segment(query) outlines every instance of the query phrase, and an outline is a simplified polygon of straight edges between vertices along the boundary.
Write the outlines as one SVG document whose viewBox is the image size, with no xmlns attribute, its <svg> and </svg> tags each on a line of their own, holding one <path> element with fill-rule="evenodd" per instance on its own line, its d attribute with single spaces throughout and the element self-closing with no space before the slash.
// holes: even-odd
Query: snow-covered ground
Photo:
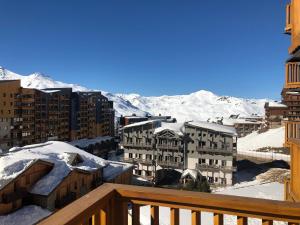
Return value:
<svg viewBox="0 0 300 225">
<path fill-rule="evenodd" d="M 290 161 L 290 156 L 286 154 L 279 153 L 275 151 L 275 152 L 271 149 L 278 148 L 282 148 L 284 143 L 285 131 L 285 127 L 278 127 L 280 128 L 270 129 L 267 132 L 259 133 L 257 131 L 250 134 L 244 137 L 238 139 L 237 148 L 238 154 L 243 155 L 259 158 Z"/>
<path fill-rule="evenodd" d="M 31 225 L 50 215 L 52 213 L 49 211 L 41 208 L 41 207 L 33 205 L 29 205 L 31 206 L 26 206 L 15 212 L 5 216 L 0 216 L 0 225 Z"/>
<path fill-rule="evenodd" d="M 114 106 L 118 115 L 130 115 L 134 114 L 143 116 L 147 113 L 154 115 L 162 114 L 163 115 L 169 115 L 176 118 L 179 122 L 183 122 L 192 120 L 197 121 L 212 119 L 216 117 L 222 117 L 227 118 L 232 114 L 239 114 L 242 116 L 250 116 L 253 114 L 264 115 L 264 104 L 269 99 L 246 99 L 227 96 L 219 96 L 211 92 L 202 90 L 196 92 L 184 95 L 165 96 L 153 97 L 146 97 L 136 94 L 113 94 L 108 92 L 102 91 L 104 95 L 114 102 Z M 91 89 L 74 84 L 69 84 L 54 80 L 47 76 L 37 72 L 27 76 L 20 75 L 0 67 L 0 80 L 21 79 L 21 85 L 24 87 L 41 89 L 48 88 L 71 87 L 75 91 L 87 91 Z"/>
<path fill-rule="evenodd" d="M 285 132 L 285 128 L 283 127 L 278 127 L 280 128 L 270 129 L 266 132 L 262 133 L 254 132 L 244 137 L 238 139 L 238 150 L 239 152 L 256 150 L 261 148 L 272 147 L 278 148 L 279 147 L 283 147 L 284 141 Z"/>
</svg>

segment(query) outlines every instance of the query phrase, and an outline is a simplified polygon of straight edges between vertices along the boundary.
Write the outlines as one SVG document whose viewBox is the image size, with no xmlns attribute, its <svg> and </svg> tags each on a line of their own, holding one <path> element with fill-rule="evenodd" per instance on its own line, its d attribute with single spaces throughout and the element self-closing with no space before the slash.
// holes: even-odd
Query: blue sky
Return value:
<svg viewBox="0 0 300 225">
<path fill-rule="evenodd" d="M 20 74 L 27 74 L 38 71 L 49 75 L 55 79 L 118 93 L 129 93 L 133 92 L 148 96 L 157 95 L 169 95 L 190 93 L 202 89 L 209 90 L 221 95 L 262 98 L 266 97 L 279 99 L 284 79 L 284 62 L 288 55 L 289 37 L 283 34 L 285 17 L 284 13 L 285 1 L 263 0 L 217 0 L 213 1 L 195 0 L 87 0 L 50 0 L 46 1 L 30 0 L 23 1 L 11 0 L 1 0 L 0 25 L 0 65 Z"/>
</svg>

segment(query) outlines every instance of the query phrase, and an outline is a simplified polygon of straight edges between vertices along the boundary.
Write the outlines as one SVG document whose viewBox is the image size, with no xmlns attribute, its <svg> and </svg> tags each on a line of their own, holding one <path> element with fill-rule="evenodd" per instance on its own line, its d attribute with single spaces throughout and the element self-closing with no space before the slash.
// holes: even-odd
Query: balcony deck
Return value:
<svg viewBox="0 0 300 225">
<path fill-rule="evenodd" d="M 290 225 L 300 224 L 300 204 L 284 201 L 278 201 L 222 195 L 183 191 L 156 188 L 111 184 L 104 184 L 51 216 L 40 222 L 39 225 L 86 225 L 90 224 L 95 225 L 119 225 L 131 223 L 134 225 L 140 224 L 140 206 L 151 205 L 151 218 L 149 218 L 149 222 L 154 225 L 159 225 L 159 206 L 170 207 L 170 225 L 179 225 L 179 209 L 186 209 L 191 210 L 191 217 L 192 225 L 197 225 L 201 224 L 201 212 L 213 212 L 213 217 L 214 225 L 224 225 L 224 215 L 232 215 L 237 216 L 237 225 L 248 225 L 248 218 L 256 218 L 261 219 L 263 225 L 271 225 L 275 221 L 282 221 L 286 222 Z M 132 216 L 128 222 L 128 203 L 131 203 L 132 212 Z"/>
</svg>

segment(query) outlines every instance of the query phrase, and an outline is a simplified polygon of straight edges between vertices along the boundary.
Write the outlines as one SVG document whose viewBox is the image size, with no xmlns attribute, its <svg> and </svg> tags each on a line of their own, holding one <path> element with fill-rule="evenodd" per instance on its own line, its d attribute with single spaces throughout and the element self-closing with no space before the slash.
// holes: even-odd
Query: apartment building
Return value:
<svg viewBox="0 0 300 225">
<path fill-rule="evenodd" d="M 266 102 L 265 105 L 265 118 L 267 123 L 267 127 L 270 128 L 277 128 L 284 125 L 284 120 L 286 117 L 288 112 L 287 111 L 288 107 L 285 105 L 281 103 L 277 102 Z"/>
<path fill-rule="evenodd" d="M 99 92 L 72 92 L 71 105 L 72 103 L 71 112 L 71 140 L 76 140 L 86 138 L 93 138 L 99 136 L 115 136 L 114 125 L 114 119 L 115 115 L 113 107 L 113 102 L 109 100 Z"/>
<path fill-rule="evenodd" d="M 124 161 L 136 164 L 134 171 L 134 175 L 142 176 L 148 179 L 153 179 L 156 175 L 156 171 L 162 169 L 167 168 L 184 170 L 189 169 L 199 171 L 202 176 L 207 178 L 209 183 L 219 185 L 232 185 L 234 178 L 234 174 L 236 170 L 236 158 L 237 136 L 234 128 L 205 122 L 188 122 L 183 124 L 179 123 L 165 123 L 158 120 L 151 120 L 128 125 L 123 128 L 122 143 L 125 150 L 124 157 Z"/>
<path fill-rule="evenodd" d="M 185 133 L 191 139 L 188 143 L 187 152 L 188 156 L 187 161 L 187 168 L 200 171 L 201 175 L 207 178 L 207 179 L 210 184 L 223 185 L 232 185 L 234 182 L 234 173 L 236 172 L 237 138 L 236 129 L 216 124 L 204 122 L 189 122 L 185 124 Z"/>
<path fill-rule="evenodd" d="M 39 90 L 21 87 L 20 80 L 2 80 L 0 84 L 0 149 L 7 150 L 14 146 L 21 146 L 53 140 L 67 141 L 88 138 L 94 138 L 100 136 L 114 136 L 114 115 L 113 103 L 99 92 L 72 92 L 72 88 L 51 88 Z"/>
<path fill-rule="evenodd" d="M 251 132 L 257 131 L 263 128 L 264 124 L 263 117 L 259 117 L 255 116 L 251 117 L 241 117 L 238 115 L 232 115 L 231 117 L 227 118 L 223 118 L 219 120 L 218 121 L 219 124 L 235 128 L 237 133 L 238 137 L 243 137 L 247 135 L 253 133 Z"/>
</svg>

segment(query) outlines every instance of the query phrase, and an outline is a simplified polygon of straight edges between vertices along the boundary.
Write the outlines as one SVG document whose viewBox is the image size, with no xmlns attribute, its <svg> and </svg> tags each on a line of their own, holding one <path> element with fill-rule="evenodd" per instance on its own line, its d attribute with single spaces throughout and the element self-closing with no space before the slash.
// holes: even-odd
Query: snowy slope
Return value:
<svg viewBox="0 0 300 225">
<path fill-rule="evenodd" d="M 238 145 L 238 152 L 249 151 L 256 150 L 261 148 L 270 147 L 276 147 L 274 148 L 283 147 L 284 142 L 285 130 L 285 128 L 283 127 L 279 127 L 281 128 L 271 129 L 266 132 L 262 133 L 254 132 L 242 138 L 240 138 L 239 137 L 237 147 Z"/>
<path fill-rule="evenodd" d="M 264 115 L 264 103 L 269 100 L 265 99 L 247 99 L 216 95 L 211 92 L 202 90 L 197 92 L 185 95 L 166 96 L 154 97 L 144 97 L 137 94 L 114 94 L 106 92 L 103 92 L 109 99 L 113 101 L 118 115 L 130 115 L 134 113 L 137 115 L 145 115 L 147 112 L 153 115 L 170 115 L 176 118 L 180 122 L 193 120 L 198 121 L 218 117 L 227 117 L 233 114 L 239 114 L 242 116 L 249 116 L 253 114 Z M 71 87 L 76 91 L 86 91 L 90 89 L 74 84 L 68 84 L 51 79 L 51 78 L 40 73 L 36 73 L 26 76 L 20 75 L 0 67 L 0 79 L 21 79 L 22 86 L 40 89 L 42 88 Z"/>
<path fill-rule="evenodd" d="M 165 96 L 155 97 L 144 97 L 137 94 L 131 94 L 127 95 L 121 94 L 117 94 L 118 96 L 128 100 L 135 106 L 144 111 L 149 112 L 154 115 L 162 114 L 163 115 L 171 115 L 181 122 L 192 120 L 206 120 L 210 118 L 221 117 L 228 117 L 233 114 L 239 114 L 242 116 L 249 116 L 253 114 L 264 115 L 264 105 L 267 99 L 246 99 L 224 96 L 218 96 L 211 92 L 203 90 L 186 95 Z"/>
</svg>

